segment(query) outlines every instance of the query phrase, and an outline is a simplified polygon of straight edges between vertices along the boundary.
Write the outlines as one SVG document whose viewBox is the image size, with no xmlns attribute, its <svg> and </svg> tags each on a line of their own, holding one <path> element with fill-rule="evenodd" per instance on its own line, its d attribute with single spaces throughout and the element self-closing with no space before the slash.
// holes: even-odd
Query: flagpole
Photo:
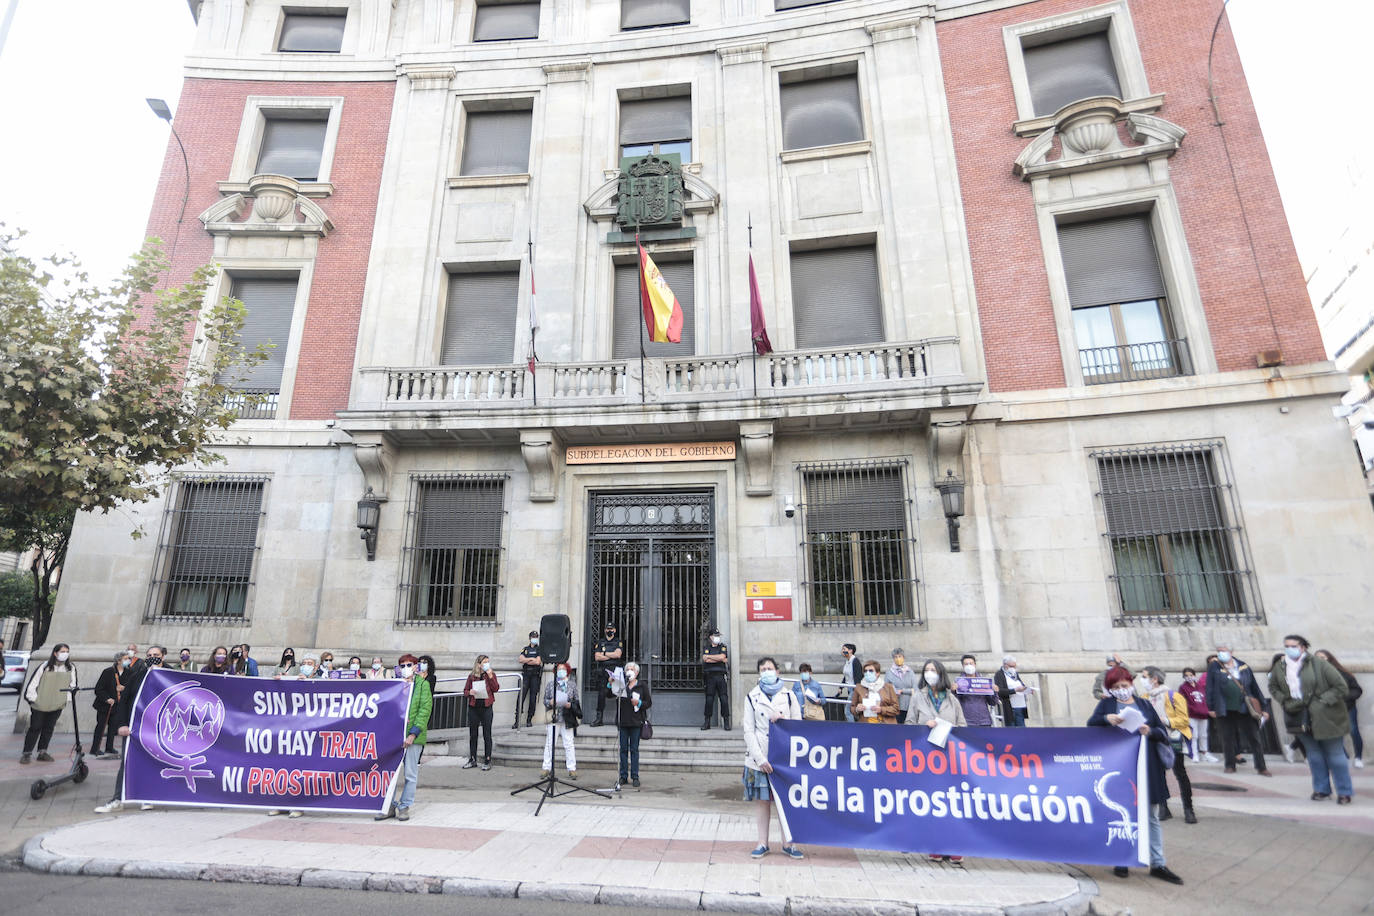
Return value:
<svg viewBox="0 0 1374 916">
<path fill-rule="evenodd" d="M 639 299 L 637 306 L 640 335 L 641 402 L 643 406 L 646 402 L 645 354 L 644 329 L 645 320 L 643 302 L 645 293 L 644 282 L 644 267 L 640 240 L 638 215 L 636 215 L 636 252 L 637 282 L 639 294 Z"/>
<path fill-rule="evenodd" d="M 533 406 L 537 406 L 537 374 L 535 367 L 537 360 L 535 345 L 536 328 L 534 311 L 535 307 L 535 293 L 534 260 L 532 241 L 532 230 L 527 236 L 527 242 L 531 287 L 531 296 L 529 305 L 530 313 L 530 356 L 529 363 L 531 375 Z"/>
<path fill-rule="evenodd" d="M 756 343 L 753 339 L 752 292 L 751 293 L 751 333 L 750 337 L 751 369 L 753 380 L 754 393 L 756 400 L 758 397 L 757 358 L 757 348 Z M 748 245 L 751 259 L 752 255 L 752 213 L 748 214 Z"/>
</svg>

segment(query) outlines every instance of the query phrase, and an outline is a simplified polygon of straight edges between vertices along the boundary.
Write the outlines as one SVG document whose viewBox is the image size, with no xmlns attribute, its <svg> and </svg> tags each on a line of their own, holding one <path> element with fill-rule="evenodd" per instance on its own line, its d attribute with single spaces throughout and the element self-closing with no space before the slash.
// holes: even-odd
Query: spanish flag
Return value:
<svg viewBox="0 0 1374 916">
<path fill-rule="evenodd" d="M 669 342 L 680 343 L 684 316 L 681 306 L 657 267 L 638 240 L 641 304 L 650 342 L 660 343 Z"/>
</svg>

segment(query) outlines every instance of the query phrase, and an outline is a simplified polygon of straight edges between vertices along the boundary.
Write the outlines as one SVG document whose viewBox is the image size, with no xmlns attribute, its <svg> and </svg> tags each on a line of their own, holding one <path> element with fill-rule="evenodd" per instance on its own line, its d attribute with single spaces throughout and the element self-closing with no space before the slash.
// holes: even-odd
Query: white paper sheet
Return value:
<svg viewBox="0 0 1374 916">
<path fill-rule="evenodd" d="M 1144 715 L 1133 705 L 1124 707 L 1118 712 L 1122 719 L 1118 727 L 1128 732 L 1136 732 L 1145 722 Z"/>
<path fill-rule="evenodd" d="M 941 748 L 945 747 L 952 728 L 952 723 L 942 719 L 937 719 L 936 724 L 930 731 L 928 738 L 929 743 Z"/>
</svg>

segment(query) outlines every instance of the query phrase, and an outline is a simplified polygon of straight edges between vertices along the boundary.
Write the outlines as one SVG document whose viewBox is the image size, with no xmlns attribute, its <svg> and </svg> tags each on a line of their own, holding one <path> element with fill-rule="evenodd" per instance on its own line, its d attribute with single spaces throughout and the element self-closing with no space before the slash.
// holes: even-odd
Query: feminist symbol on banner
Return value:
<svg viewBox="0 0 1374 916">
<path fill-rule="evenodd" d="M 167 766 L 160 773 L 163 779 L 184 779 L 189 790 L 195 793 L 197 778 L 215 778 L 211 771 L 197 768 L 206 762 L 205 752 L 218 740 L 225 718 L 225 709 L 222 699 L 195 680 L 172 685 L 160 693 L 147 708 L 139 723 L 140 745 L 155 759 Z"/>
<path fill-rule="evenodd" d="M 1130 811 L 1109 797 L 1106 791 L 1106 785 L 1111 777 L 1121 775 L 1117 770 L 1105 774 L 1095 781 L 1094 790 L 1099 801 L 1118 815 L 1118 819 L 1108 822 L 1108 834 L 1106 843 L 1109 847 L 1115 839 L 1124 839 L 1133 844 L 1136 840 L 1136 831 L 1135 822 Z"/>
</svg>

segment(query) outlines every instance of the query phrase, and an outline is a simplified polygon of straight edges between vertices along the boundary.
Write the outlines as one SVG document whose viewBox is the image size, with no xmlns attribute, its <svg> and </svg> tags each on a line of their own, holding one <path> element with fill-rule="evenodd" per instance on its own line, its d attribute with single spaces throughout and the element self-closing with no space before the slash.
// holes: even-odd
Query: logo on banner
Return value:
<svg viewBox="0 0 1374 916">
<path fill-rule="evenodd" d="M 191 793 L 196 791 L 196 779 L 214 779 L 213 771 L 198 768 L 207 762 L 206 753 L 219 738 L 225 719 L 224 704 L 220 697 L 196 681 L 185 681 L 166 688 L 151 702 L 140 723 L 140 738 L 143 748 L 165 767 L 159 772 L 163 780 L 183 779 Z"/>
<path fill-rule="evenodd" d="M 1117 815 L 1116 819 L 1107 822 L 1107 834 L 1106 845 L 1110 846 L 1114 840 L 1123 839 L 1134 846 L 1137 836 L 1135 822 L 1131 812 L 1127 808 L 1113 800 L 1107 793 L 1106 788 L 1108 782 L 1112 777 L 1122 775 L 1117 770 L 1103 775 L 1095 781 L 1094 792 L 1099 801 Z"/>
</svg>

